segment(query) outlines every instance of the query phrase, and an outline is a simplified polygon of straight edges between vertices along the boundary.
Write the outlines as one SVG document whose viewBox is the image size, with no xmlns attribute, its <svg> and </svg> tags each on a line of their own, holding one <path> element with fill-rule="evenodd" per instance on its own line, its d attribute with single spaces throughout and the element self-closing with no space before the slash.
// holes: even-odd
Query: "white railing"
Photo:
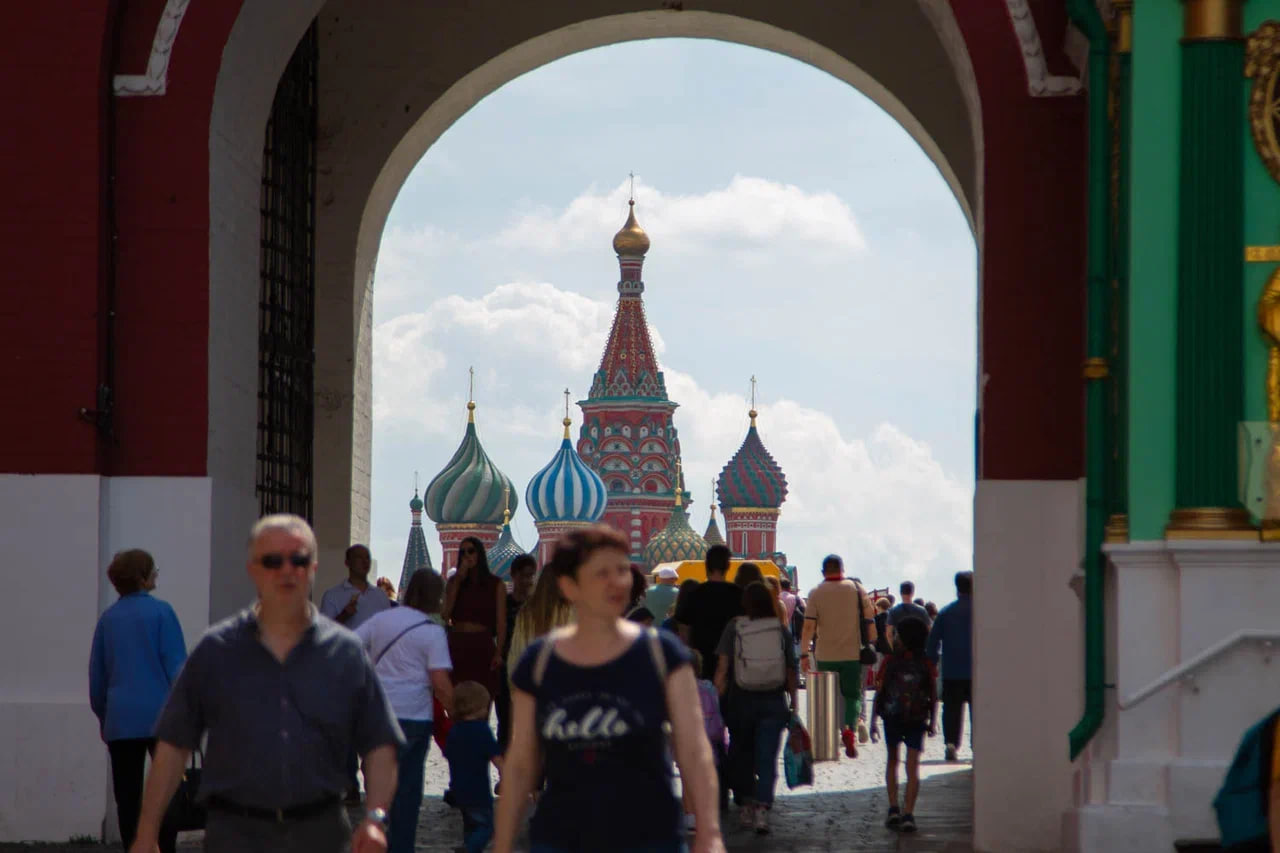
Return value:
<svg viewBox="0 0 1280 853">
<path fill-rule="evenodd" d="M 1252 642 L 1261 644 L 1266 649 L 1270 649 L 1272 645 L 1280 641 L 1280 631 L 1249 630 L 1239 631 L 1174 667 L 1151 683 L 1120 701 L 1118 707 L 1122 711 L 1131 709 L 1175 682 L 1189 679 L 1196 670 L 1240 644 Z"/>
</svg>

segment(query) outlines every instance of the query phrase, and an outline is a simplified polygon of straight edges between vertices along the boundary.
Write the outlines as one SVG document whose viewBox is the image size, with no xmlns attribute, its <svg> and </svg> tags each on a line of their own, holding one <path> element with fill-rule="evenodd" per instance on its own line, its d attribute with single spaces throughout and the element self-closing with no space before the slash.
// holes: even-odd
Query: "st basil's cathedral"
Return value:
<svg viewBox="0 0 1280 853">
<path fill-rule="evenodd" d="M 557 539 L 573 529 L 603 521 L 624 533 L 631 543 L 630 559 L 648 570 L 664 563 L 703 559 L 710 544 L 726 544 L 738 559 L 770 560 L 785 568 L 786 556 L 776 548 L 776 526 L 788 490 L 784 472 L 765 447 L 757 429 L 758 412 L 752 407 L 747 435 L 714 484 L 725 527 L 723 536 L 717 524 L 715 501 L 704 534 L 692 528 L 687 509 L 691 499 L 682 475 L 681 450 L 674 414 L 679 404 L 670 399 L 654 353 L 644 309 L 642 268 L 651 240 L 637 222 L 632 198 L 627 220 L 611 243 L 619 261 L 618 301 L 606 346 L 586 399 L 577 402 L 583 416 L 576 443 L 571 439 L 568 390 L 562 442 L 549 462 L 529 480 L 524 496 L 540 538 L 531 552 L 541 565 L 548 561 Z M 421 520 L 423 512 L 436 524 L 445 571 L 456 566 L 458 545 L 469 536 L 483 542 L 491 569 L 505 579 L 512 561 L 526 550 L 516 543 L 509 520 L 519 504 L 513 482 L 493 463 L 481 444 L 476 426 L 476 404 L 470 400 L 463 440 L 447 464 L 410 503 L 412 522 L 400 582 L 402 591 L 414 570 L 431 567 Z"/>
</svg>

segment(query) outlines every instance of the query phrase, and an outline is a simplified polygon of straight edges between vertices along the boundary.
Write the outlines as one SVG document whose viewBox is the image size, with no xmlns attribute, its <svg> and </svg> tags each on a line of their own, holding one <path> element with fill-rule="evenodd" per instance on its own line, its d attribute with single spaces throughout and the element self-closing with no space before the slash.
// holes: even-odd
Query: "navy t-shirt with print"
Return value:
<svg viewBox="0 0 1280 853">
<path fill-rule="evenodd" d="M 572 851 L 600 851 L 682 840 L 682 808 L 674 790 L 672 769 L 662 727 L 668 716 L 664 690 L 646 632 L 642 634 L 620 657 L 599 666 L 582 667 L 570 664 L 552 651 L 539 686 L 534 685 L 533 670 L 546 638 L 535 641 L 525 652 L 512 675 L 512 685 L 536 698 L 536 723 L 545 761 L 547 785 L 531 823 L 531 840 Z M 691 662 L 691 656 L 679 639 L 666 631 L 657 631 L 668 674 Z"/>
</svg>

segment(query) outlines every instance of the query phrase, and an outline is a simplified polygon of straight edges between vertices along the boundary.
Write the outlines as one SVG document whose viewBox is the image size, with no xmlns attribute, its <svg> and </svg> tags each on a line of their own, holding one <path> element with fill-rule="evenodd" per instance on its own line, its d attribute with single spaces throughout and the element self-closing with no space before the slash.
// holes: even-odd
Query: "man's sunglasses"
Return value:
<svg viewBox="0 0 1280 853">
<path fill-rule="evenodd" d="M 311 566 L 312 556 L 303 552 L 296 552 L 286 556 L 281 553 L 270 553 L 259 556 L 258 561 L 265 569 L 276 570 L 282 568 L 287 560 L 292 567 L 301 568 Z"/>
</svg>

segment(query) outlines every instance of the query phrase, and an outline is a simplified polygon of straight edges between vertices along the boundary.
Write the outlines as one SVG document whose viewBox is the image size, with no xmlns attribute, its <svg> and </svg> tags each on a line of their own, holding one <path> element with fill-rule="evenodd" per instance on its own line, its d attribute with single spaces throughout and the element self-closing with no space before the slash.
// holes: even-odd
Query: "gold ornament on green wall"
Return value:
<svg viewBox="0 0 1280 853">
<path fill-rule="evenodd" d="M 1249 104 L 1249 119 L 1255 147 L 1273 179 L 1280 182 L 1280 79 L 1280 22 L 1271 20 L 1264 23 L 1247 38 L 1245 75 L 1253 80 Z"/>
</svg>

